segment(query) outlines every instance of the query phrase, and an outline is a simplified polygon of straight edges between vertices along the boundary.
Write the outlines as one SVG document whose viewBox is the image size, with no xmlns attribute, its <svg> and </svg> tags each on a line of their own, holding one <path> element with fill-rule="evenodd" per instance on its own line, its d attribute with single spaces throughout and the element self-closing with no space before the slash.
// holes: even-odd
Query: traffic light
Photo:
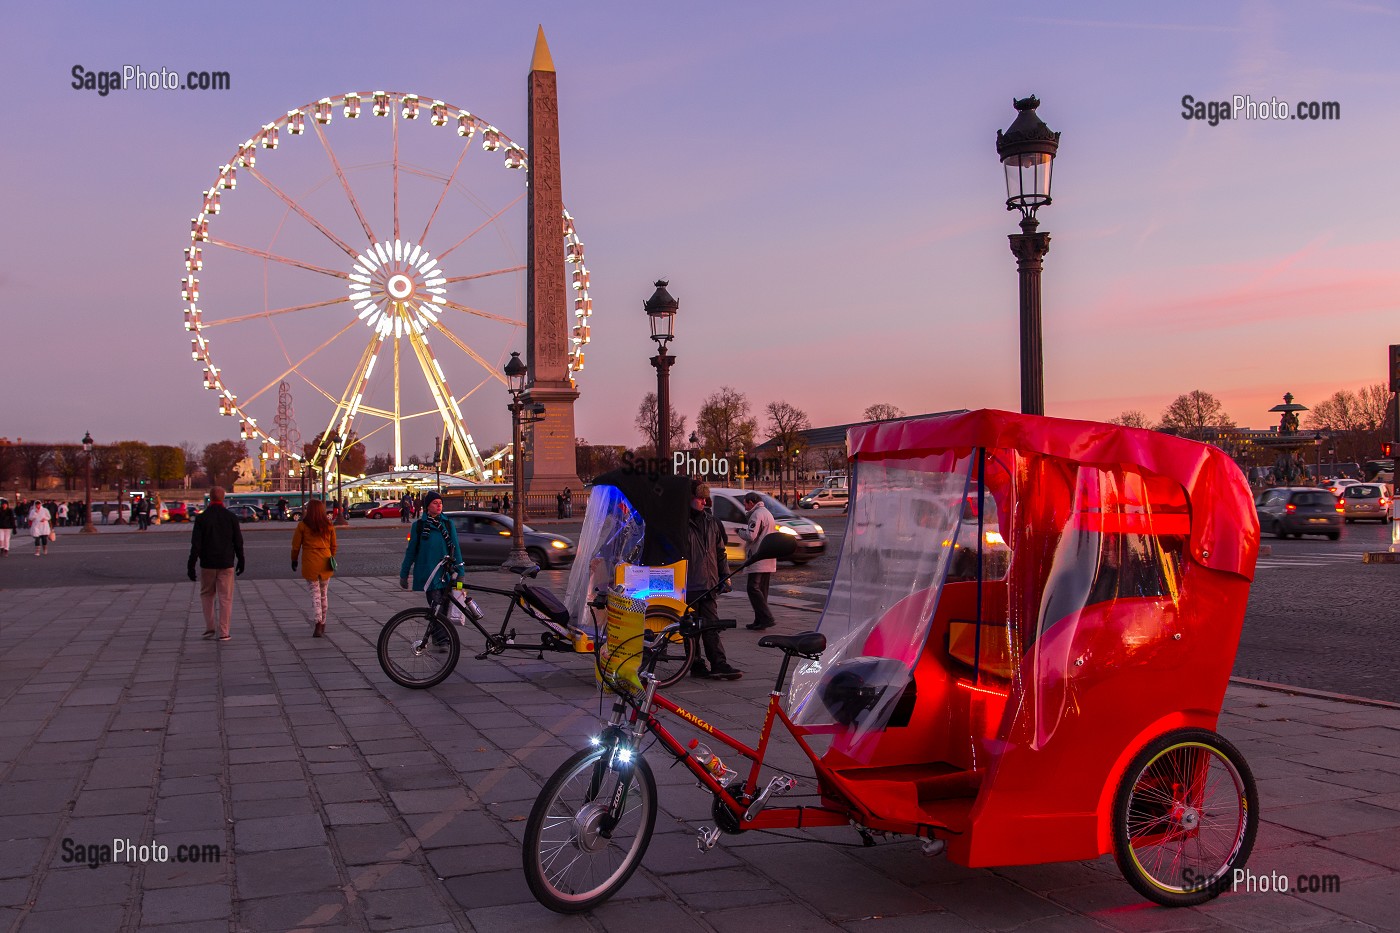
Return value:
<svg viewBox="0 0 1400 933">
<path fill-rule="evenodd" d="M 1393 392 L 1400 392 L 1400 345 L 1389 345 L 1389 389 Z"/>
<path fill-rule="evenodd" d="M 1381 442 L 1381 452 L 1383 457 L 1392 457 L 1393 444 L 1390 442 Z"/>
</svg>

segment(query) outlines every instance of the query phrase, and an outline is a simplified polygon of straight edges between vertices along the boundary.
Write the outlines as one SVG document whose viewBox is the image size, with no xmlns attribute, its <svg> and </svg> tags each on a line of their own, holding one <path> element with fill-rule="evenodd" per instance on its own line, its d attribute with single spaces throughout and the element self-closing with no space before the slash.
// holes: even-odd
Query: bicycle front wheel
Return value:
<svg viewBox="0 0 1400 933">
<path fill-rule="evenodd" d="M 378 639 L 377 654 L 380 665 L 389 678 L 401 686 L 417 689 L 429 688 L 443 681 L 456 666 L 460 653 L 460 641 L 453 627 L 437 620 L 429 608 L 414 608 L 397 613 L 383 627 Z"/>
<path fill-rule="evenodd" d="M 621 889 L 639 865 L 649 843 L 654 828 L 657 809 L 656 783 L 646 760 L 638 755 L 625 764 L 610 764 L 611 748 L 586 749 L 569 758 L 551 777 L 536 800 L 527 823 L 524 848 L 524 869 L 529 888 L 540 903 L 558 913 L 579 913 L 599 905 Z M 629 780 L 622 818 L 605 838 L 600 826 L 621 780 Z"/>
<path fill-rule="evenodd" d="M 1115 858 L 1126 879 L 1146 898 L 1168 907 L 1200 905 L 1230 887 L 1234 869 L 1243 867 L 1251 851 L 1259 821 L 1257 789 L 1249 767 L 1237 749 L 1217 733 L 1201 729 L 1184 729 L 1161 736 L 1137 755 L 1126 771 L 1115 798 L 1112 825 Z"/>
</svg>

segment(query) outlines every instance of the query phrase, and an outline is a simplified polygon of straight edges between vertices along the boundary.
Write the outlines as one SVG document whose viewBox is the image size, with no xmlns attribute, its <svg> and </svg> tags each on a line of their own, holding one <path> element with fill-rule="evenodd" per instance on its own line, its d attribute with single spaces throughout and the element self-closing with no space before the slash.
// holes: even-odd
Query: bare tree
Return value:
<svg viewBox="0 0 1400 933">
<path fill-rule="evenodd" d="M 192 442 L 184 441 L 179 446 L 184 458 L 183 475 L 187 488 L 200 470 L 200 451 Z"/>
<path fill-rule="evenodd" d="M 896 406 L 886 403 L 875 403 L 866 408 L 863 414 L 864 420 L 874 422 L 897 419 L 905 416 L 905 412 Z"/>
<path fill-rule="evenodd" d="M 1145 413 L 1140 410 L 1125 410 L 1115 417 L 1109 419 L 1107 423 L 1136 428 L 1151 429 L 1152 425 Z"/>
<path fill-rule="evenodd" d="M 1363 462 L 1376 454 L 1384 437 L 1389 418 L 1390 394 L 1384 383 L 1375 383 L 1356 391 L 1340 390 L 1314 406 L 1305 416 L 1306 425 L 1315 430 L 1327 432 L 1341 462 Z"/>
<path fill-rule="evenodd" d="M 735 452 L 751 448 L 758 425 L 756 419 L 750 416 L 750 403 L 744 394 L 729 386 L 724 386 L 704 400 L 695 423 L 695 430 L 703 450 L 713 453 Z"/>
<path fill-rule="evenodd" d="M 30 444 L 19 444 L 11 447 L 18 462 L 21 474 L 28 480 L 30 490 L 37 490 L 40 479 L 49 474 L 53 458 L 53 449 L 50 445 Z"/>
<path fill-rule="evenodd" d="M 78 486 L 78 479 L 83 473 L 84 464 L 82 448 L 77 445 L 66 444 L 54 446 L 51 464 L 52 471 L 62 478 L 64 491 L 72 491 Z"/>
<path fill-rule="evenodd" d="M 246 445 L 243 441 L 225 440 L 206 445 L 203 451 L 203 465 L 211 484 L 221 485 L 231 489 L 237 477 L 238 465 L 247 455 Z"/>
<path fill-rule="evenodd" d="M 806 412 L 784 401 L 769 402 L 766 408 L 769 435 L 776 443 L 780 460 L 779 466 L 780 498 L 784 493 L 784 468 L 791 466 L 795 484 L 798 459 L 802 452 L 800 448 L 801 432 L 811 427 Z"/>
<path fill-rule="evenodd" d="M 1210 393 L 1197 389 L 1177 397 L 1164 411 L 1159 425 L 1160 429 L 1173 430 L 1181 436 L 1203 441 L 1213 428 L 1229 428 L 1235 426 L 1216 397 Z"/>
<path fill-rule="evenodd" d="M 645 440 L 651 456 L 659 449 L 657 427 L 659 422 L 657 395 L 653 392 L 647 392 L 640 405 L 634 424 Z M 685 431 L 686 417 L 678 414 L 672 405 L 670 415 L 670 431 L 669 445 L 672 450 L 682 447 L 685 441 Z"/>
</svg>

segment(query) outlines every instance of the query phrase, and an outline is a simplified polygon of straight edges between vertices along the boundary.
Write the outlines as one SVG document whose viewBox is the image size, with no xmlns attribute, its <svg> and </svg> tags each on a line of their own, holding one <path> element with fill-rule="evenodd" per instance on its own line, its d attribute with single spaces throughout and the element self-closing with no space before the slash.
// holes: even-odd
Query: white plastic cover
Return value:
<svg viewBox="0 0 1400 933">
<path fill-rule="evenodd" d="M 578 556 L 572 567 L 566 590 L 565 602 L 573 625 L 591 631 L 593 616 L 587 605 L 597 589 L 607 589 L 613 584 L 615 569 L 618 565 L 639 563 L 645 528 L 642 518 L 620 490 L 612 486 L 599 485 L 592 488 L 578 545 Z"/>
</svg>

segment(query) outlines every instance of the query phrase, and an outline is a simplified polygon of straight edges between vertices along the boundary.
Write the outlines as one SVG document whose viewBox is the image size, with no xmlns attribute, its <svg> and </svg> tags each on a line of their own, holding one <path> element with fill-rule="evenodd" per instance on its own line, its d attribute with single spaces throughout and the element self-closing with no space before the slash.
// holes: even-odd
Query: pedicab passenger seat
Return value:
<svg viewBox="0 0 1400 933">
<path fill-rule="evenodd" d="M 562 627 L 568 627 L 570 620 L 569 613 L 567 609 L 555 594 L 547 588 L 536 584 L 523 583 L 521 587 L 522 596 L 529 607 L 544 616 L 552 622 Z"/>
</svg>

